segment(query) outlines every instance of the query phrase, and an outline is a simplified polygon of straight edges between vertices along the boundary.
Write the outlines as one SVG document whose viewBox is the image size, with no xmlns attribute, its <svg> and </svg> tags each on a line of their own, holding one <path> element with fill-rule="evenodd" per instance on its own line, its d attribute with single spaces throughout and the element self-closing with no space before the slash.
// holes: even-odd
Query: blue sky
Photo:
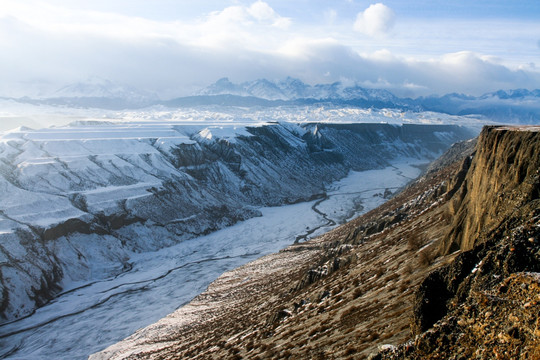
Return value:
<svg viewBox="0 0 540 360">
<path fill-rule="evenodd" d="M 99 77 L 158 93 L 163 98 L 188 94 L 225 76 L 237 82 L 260 78 L 279 79 L 291 75 L 311 84 L 338 81 L 356 83 L 367 87 L 386 88 L 400 95 L 414 96 L 455 92 L 478 94 L 499 89 L 540 87 L 540 1 L 426 1 L 369 1 L 347 0 L 338 1 L 306 0 L 199 1 L 189 0 L 45 0 L 3 0 L 0 9 L 0 46 L 3 54 L 0 58 L 0 95 L 17 96 L 49 93 L 63 85 L 93 77 Z"/>
<path fill-rule="evenodd" d="M 450 1 L 432 0 L 418 0 L 414 1 L 394 0 L 389 0 L 382 2 L 393 9 L 398 14 L 408 18 L 424 18 L 428 17 L 445 18 L 469 18 L 473 19 L 490 18 L 506 19 L 511 18 L 537 20 L 540 15 L 540 2 L 532 0 L 454 0 Z M 96 0 L 91 1 L 71 0 L 50 0 L 49 3 L 74 9 L 91 10 L 120 13 L 132 16 L 139 16 L 161 21 L 168 21 L 180 19 L 188 20 L 208 13 L 239 4 L 249 5 L 254 1 L 176 0 Z M 333 9 L 339 12 L 345 17 L 355 17 L 357 12 L 378 1 L 355 1 L 339 0 L 335 1 L 321 0 L 269 0 L 265 1 L 277 12 L 285 16 L 290 16 L 306 22 L 317 20 L 326 10 Z"/>
</svg>

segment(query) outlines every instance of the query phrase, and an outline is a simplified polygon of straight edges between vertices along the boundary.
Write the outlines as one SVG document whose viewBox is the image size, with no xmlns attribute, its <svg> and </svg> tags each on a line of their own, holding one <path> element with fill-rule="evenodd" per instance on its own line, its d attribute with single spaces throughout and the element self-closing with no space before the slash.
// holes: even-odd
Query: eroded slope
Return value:
<svg viewBox="0 0 540 360">
<path fill-rule="evenodd" d="M 409 320 L 414 298 L 412 289 L 419 284 L 432 265 L 436 241 L 444 236 L 444 228 L 428 231 L 441 221 L 444 213 L 444 195 L 448 186 L 446 180 L 459 170 L 459 162 L 451 167 L 428 175 L 380 208 L 313 241 L 295 245 L 283 251 L 225 274 L 189 304 L 161 321 L 98 354 L 93 358 L 233 358 L 241 355 L 250 358 L 283 357 L 292 353 L 296 358 L 340 357 L 349 352 L 366 355 L 377 349 L 377 344 L 384 341 L 401 342 L 409 337 Z"/>
</svg>

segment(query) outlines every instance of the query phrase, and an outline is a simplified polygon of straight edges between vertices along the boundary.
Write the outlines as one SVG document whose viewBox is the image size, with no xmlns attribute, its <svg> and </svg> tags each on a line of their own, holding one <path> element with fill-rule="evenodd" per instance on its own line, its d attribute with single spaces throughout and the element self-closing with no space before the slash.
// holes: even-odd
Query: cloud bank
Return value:
<svg viewBox="0 0 540 360">
<path fill-rule="evenodd" d="M 358 13 L 354 26 L 354 30 L 372 36 L 378 36 L 387 34 L 393 27 L 395 22 L 395 14 L 392 9 L 381 3 L 377 3 L 369 6 L 365 11 Z"/>
<path fill-rule="evenodd" d="M 238 4 L 204 14 L 190 20 L 161 21 L 116 13 L 73 9 L 31 1 L 23 2 L 7 0 L 0 12 L 0 45 L 3 54 L 0 58 L 0 96 L 21 96 L 47 92 L 67 84 L 95 76 L 155 92 L 163 98 L 187 95 L 227 75 L 235 83 L 259 78 L 280 79 L 290 75 L 312 84 L 339 81 L 353 82 L 369 87 L 390 89 L 399 95 L 414 96 L 455 92 L 478 94 L 499 89 L 520 88 L 540 88 L 540 74 L 529 58 L 522 66 L 513 66 L 491 52 L 494 45 L 491 41 L 478 50 L 465 41 L 471 37 L 465 26 L 461 38 L 444 42 L 447 33 L 417 29 L 416 33 L 387 6 L 379 2 L 349 17 L 332 9 L 321 10 L 321 18 L 328 18 L 327 24 L 311 24 L 278 13 L 268 2 L 260 1 Z M 528 34 L 540 29 L 540 25 L 528 23 L 521 32 Z M 414 33 L 434 37 L 419 41 Z M 517 35 L 513 34 L 507 41 L 515 45 Z M 439 47 L 453 44 L 449 51 Z M 426 24 L 430 30 L 439 24 Z M 484 32 L 489 35 L 492 28 L 484 28 Z M 508 47 L 503 37 L 501 47 Z M 495 29 L 500 24 L 488 25 Z M 476 27 L 471 32 L 480 33 Z M 436 53 L 427 52 L 436 48 Z"/>
</svg>

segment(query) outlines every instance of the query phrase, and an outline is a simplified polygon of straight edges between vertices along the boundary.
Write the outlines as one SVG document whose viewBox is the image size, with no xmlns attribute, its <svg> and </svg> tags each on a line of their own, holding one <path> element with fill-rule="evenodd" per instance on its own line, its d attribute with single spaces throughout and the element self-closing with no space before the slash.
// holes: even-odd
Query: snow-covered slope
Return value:
<svg viewBox="0 0 540 360">
<path fill-rule="evenodd" d="M 129 268 L 129 251 L 142 252 L 162 248 L 224 227 L 259 214 L 258 206 L 272 206 L 306 200 L 324 192 L 325 185 L 346 175 L 348 171 L 378 168 L 401 156 L 428 158 L 435 156 L 455 141 L 473 136 L 469 130 L 456 126 L 391 125 L 383 124 L 302 124 L 283 123 L 211 125 L 206 122 L 142 121 L 81 121 L 69 126 L 39 130 L 21 128 L 4 134 L 0 137 L 0 314 L 5 322 L 30 314 L 34 308 L 48 302 L 65 284 L 110 276 Z"/>
</svg>

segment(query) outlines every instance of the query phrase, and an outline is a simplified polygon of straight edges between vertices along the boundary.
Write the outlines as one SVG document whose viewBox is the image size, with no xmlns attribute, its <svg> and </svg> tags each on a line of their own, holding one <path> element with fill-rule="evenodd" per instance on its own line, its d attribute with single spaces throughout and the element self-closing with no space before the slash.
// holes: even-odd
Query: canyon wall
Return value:
<svg viewBox="0 0 540 360">
<path fill-rule="evenodd" d="M 271 123 L 257 126 L 223 125 L 215 126 L 144 122 L 109 123 L 97 121 L 80 123 L 65 127 L 40 130 L 22 129 L 4 134 L 0 140 L 0 317 L 5 322 L 31 314 L 35 308 L 48 303 L 66 284 L 77 283 L 113 276 L 129 269 L 130 253 L 155 250 L 208 233 L 259 214 L 258 206 L 275 206 L 308 200 L 323 194 L 326 185 L 345 176 L 349 171 L 381 168 L 400 157 L 433 158 L 456 141 L 473 136 L 468 129 L 457 126 L 440 126 L 369 124 L 352 124 L 348 125 Z"/>
<path fill-rule="evenodd" d="M 447 238 L 442 245 L 442 251 L 446 253 L 459 249 L 464 250 L 470 250 L 494 231 L 502 232 L 501 223 L 513 217 L 517 219 L 522 218 L 524 213 L 531 210 L 531 206 L 535 206 L 533 201 L 539 197 L 540 161 L 540 133 L 536 131 L 531 131 L 526 128 L 515 128 L 488 126 L 483 129 L 479 137 L 476 153 L 459 190 L 452 199 L 450 213 L 454 219 L 452 229 Z"/>
</svg>

